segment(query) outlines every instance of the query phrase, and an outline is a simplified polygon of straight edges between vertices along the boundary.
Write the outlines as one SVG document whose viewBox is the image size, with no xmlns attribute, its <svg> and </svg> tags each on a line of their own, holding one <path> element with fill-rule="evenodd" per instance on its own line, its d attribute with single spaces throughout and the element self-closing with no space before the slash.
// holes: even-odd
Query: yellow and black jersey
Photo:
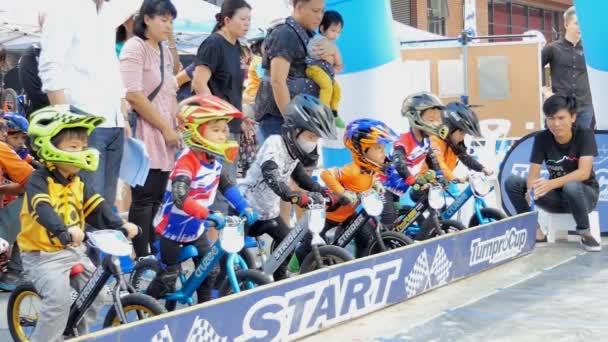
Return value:
<svg viewBox="0 0 608 342">
<path fill-rule="evenodd" d="M 112 229 L 121 228 L 123 221 L 117 215 L 113 213 L 109 204 L 99 195 L 86 186 L 77 175 L 67 179 L 51 166 L 50 168 L 45 167 L 35 171 L 30 177 L 26 185 L 26 190 L 20 215 L 21 225 L 21 232 L 16 239 L 23 252 L 40 251 L 53 252 L 64 248 L 58 237 L 62 232 L 67 231 L 68 227 L 77 226 L 84 230 L 86 224 L 99 229 Z"/>
</svg>

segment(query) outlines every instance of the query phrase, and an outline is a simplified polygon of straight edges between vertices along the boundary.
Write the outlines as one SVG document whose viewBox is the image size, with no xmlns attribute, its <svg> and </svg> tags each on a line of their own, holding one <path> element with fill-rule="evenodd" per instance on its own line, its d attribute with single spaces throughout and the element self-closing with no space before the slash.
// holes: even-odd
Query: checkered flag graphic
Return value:
<svg viewBox="0 0 608 342">
<path fill-rule="evenodd" d="M 197 316 L 190 331 L 186 342 L 227 342 L 227 337 L 222 337 L 217 334 L 214 329 L 208 321 Z"/>
<path fill-rule="evenodd" d="M 430 272 L 428 258 L 426 249 L 424 249 L 417 258 L 413 268 L 409 274 L 405 279 L 405 287 L 406 293 L 408 298 L 413 296 L 421 292 L 430 287 Z"/>
<path fill-rule="evenodd" d="M 173 342 L 172 336 L 170 331 L 167 325 L 164 325 L 163 329 L 153 336 L 150 340 L 150 342 Z"/>
<path fill-rule="evenodd" d="M 452 263 L 447 257 L 445 250 L 440 246 L 438 246 L 431 265 L 430 272 L 434 279 L 434 286 L 446 284 L 450 276 L 450 271 Z"/>
</svg>

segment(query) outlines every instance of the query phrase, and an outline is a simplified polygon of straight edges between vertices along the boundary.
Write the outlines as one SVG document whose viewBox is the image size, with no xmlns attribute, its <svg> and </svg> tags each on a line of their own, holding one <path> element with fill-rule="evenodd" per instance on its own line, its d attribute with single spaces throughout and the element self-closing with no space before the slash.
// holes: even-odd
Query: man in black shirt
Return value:
<svg viewBox="0 0 608 342">
<path fill-rule="evenodd" d="M 595 120 L 583 48 L 581 41 L 581 35 L 576 14 L 574 7 L 570 7 L 564 14 L 564 20 L 566 31 L 565 36 L 561 39 L 543 48 L 541 57 L 543 69 L 548 64 L 550 65 L 552 89 L 552 93 L 548 86 L 543 89 L 545 97 L 549 97 L 553 93 L 565 96 L 571 96 L 575 98 L 577 102 L 576 112 L 577 112 L 576 124 L 585 128 L 595 128 Z"/>
<path fill-rule="evenodd" d="M 599 195 L 599 186 L 593 170 L 593 159 L 598 153 L 593 131 L 573 124 L 576 118 L 574 98 L 557 95 L 553 95 L 544 103 L 543 108 L 548 129 L 537 133 L 535 139 L 530 159 L 530 168 L 527 181 L 518 176 L 512 175 L 508 178 L 505 184 L 506 191 L 513 205 L 518 213 L 528 212 L 532 201 L 545 211 L 553 213 L 572 213 L 576 224 L 576 228 L 584 248 L 588 251 L 601 251 L 601 244 L 590 234 L 590 226 L 588 215 L 596 206 Z M 549 179 L 541 178 L 540 173 L 543 161 L 549 173 Z M 541 238 L 537 231 L 537 241 Z"/>
<path fill-rule="evenodd" d="M 25 51 L 19 61 L 19 76 L 24 90 L 29 100 L 30 104 L 28 110 L 28 114 L 49 105 L 49 100 L 46 94 L 42 90 L 42 83 L 38 73 L 38 62 L 41 50 L 39 44 L 34 44 Z"/>
</svg>

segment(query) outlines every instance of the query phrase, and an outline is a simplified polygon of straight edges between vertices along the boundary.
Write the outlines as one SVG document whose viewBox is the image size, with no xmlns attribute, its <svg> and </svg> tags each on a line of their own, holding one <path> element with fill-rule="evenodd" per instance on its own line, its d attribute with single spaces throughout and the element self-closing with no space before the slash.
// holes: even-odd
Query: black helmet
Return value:
<svg viewBox="0 0 608 342">
<path fill-rule="evenodd" d="M 299 94 L 291 100 L 284 116 L 285 121 L 282 127 L 282 136 L 289 152 L 293 157 L 298 159 L 306 166 L 315 165 L 319 155 L 314 151 L 311 153 L 306 153 L 299 145 L 297 141 L 298 135 L 304 130 L 309 131 L 324 139 L 335 140 L 337 136 L 334 117 L 331 109 L 324 104 L 317 98 L 313 96 L 303 94 Z"/>
<path fill-rule="evenodd" d="M 426 132 L 429 134 L 436 135 L 443 139 L 446 137 L 448 132 L 447 127 L 440 125 L 442 126 L 435 127 L 424 122 L 421 116 L 423 111 L 428 109 L 435 108 L 443 110 L 445 107 L 437 96 L 427 92 L 419 92 L 408 96 L 404 101 L 402 107 L 402 115 L 408 119 L 411 126 Z"/>
<path fill-rule="evenodd" d="M 460 102 L 455 101 L 448 104 L 444 113 L 444 121 L 450 129 L 450 133 L 457 129 L 459 129 L 468 134 L 474 137 L 481 138 L 482 136 L 477 115 L 470 107 Z"/>
</svg>

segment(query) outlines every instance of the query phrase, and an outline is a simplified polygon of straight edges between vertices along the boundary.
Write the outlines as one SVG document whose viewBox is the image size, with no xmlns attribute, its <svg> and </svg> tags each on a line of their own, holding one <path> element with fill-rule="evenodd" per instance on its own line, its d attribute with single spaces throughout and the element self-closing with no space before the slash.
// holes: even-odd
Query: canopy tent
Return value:
<svg viewBox="0 0 608 342">
<path fill-rule="evenodd" d="M 0 44 L 3 44 L 9 52 L 18 52 L 23 50 L 39 40 L 40 33 L 38 26 L 38 11 L 32 9 L 41 8 L 42 2 L 38 0 L 27 0 L 23 1 L 8 2 L 1 7 L 0 12 Z"/>
<path fill-rule="evenodd" d="M 38 14 L 49 3 L 42 0 L 24 0 L 7 3 L 0 11 L 0 41 L 8 50 L 17 52 L 26 48 L 39 40 L 40 33 L 38 27 Z M 174 29 L 180 52 L 186 54 L 195 54 L 199 45 L 211 32 L 215 24 L 215 14 L 220 11 L 220 7 L 201 0 L 173 0 L 179 14 L 174 23 Z M 248 37 L 255 36 L 264 31 L 272 22 L 290 15 L 291 7 L 288 0 L 248 0 L 252 8 L 252 21 Z M 443 37 L 394 21 L 395 36 L 401 41 L 422 40 L 434 39 Z"/>
</svg>

